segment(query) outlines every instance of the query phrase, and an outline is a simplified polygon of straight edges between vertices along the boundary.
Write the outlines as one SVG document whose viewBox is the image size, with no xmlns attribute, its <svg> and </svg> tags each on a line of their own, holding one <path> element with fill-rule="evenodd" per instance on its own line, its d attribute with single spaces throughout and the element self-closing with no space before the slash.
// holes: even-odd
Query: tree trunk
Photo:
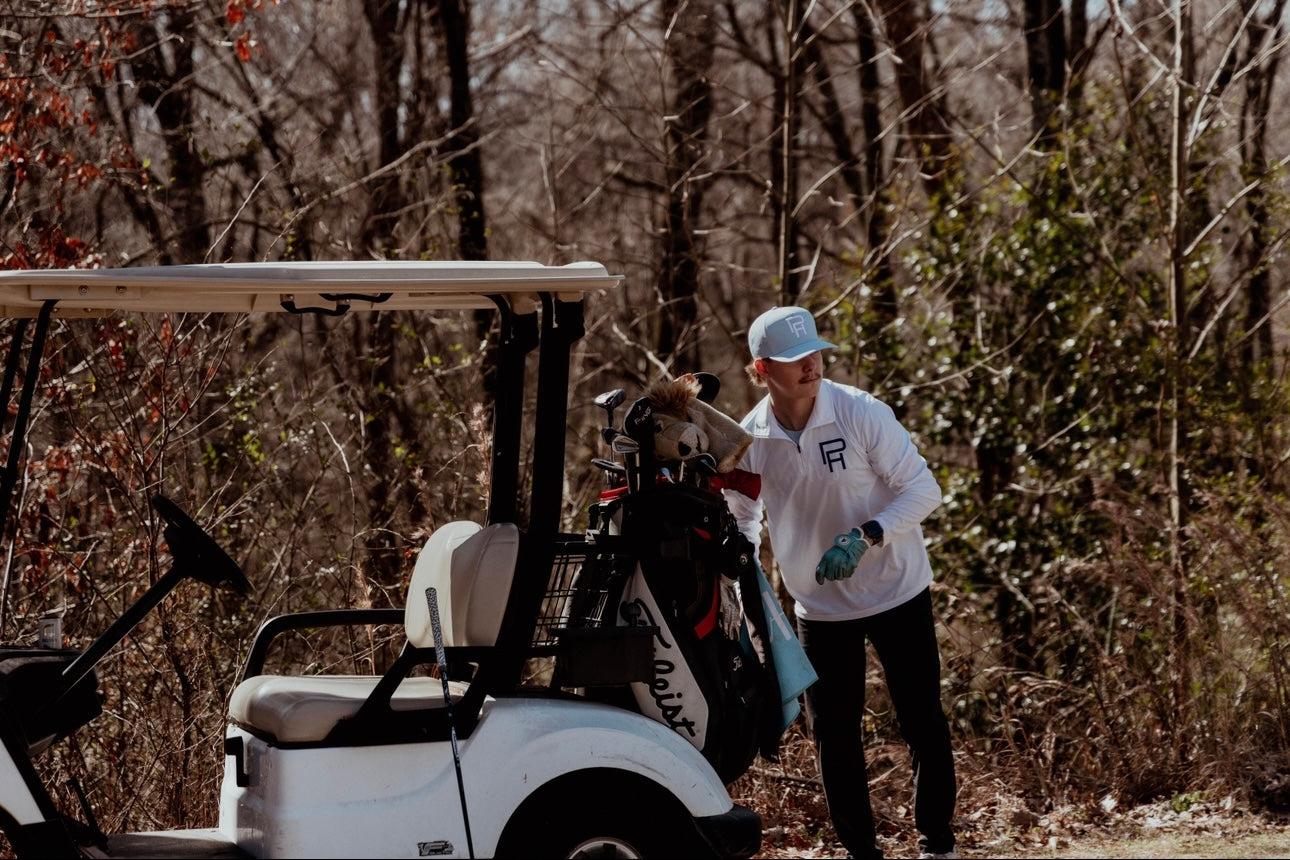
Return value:
<svg viewBox="0 0 1290 860">
<path fill-rule="evenodd" d="M 1028 83 L 1032 107 L 1032 131 L 1037 149 L 1049 150 L 1057 145 L 1057 137 L 1061 127 L 1060 107 L 1066 84 L 1067 52 L 1064 15 L 1061 0 L 1024 0 L 1024 34 L 1027 51 Z"/>
<path fill-rule="evenodd" d="M 674 358 L 679 366 L 696 369 L 701 363 L 699 338 L 693 336 L 702 252 L 696 237 L 706 183 L 704 165 L 708 155 L 707 135 L 712 113 L 711 71 L 715 30 L 714 8 L 710 0 L 664 0 L 662 22 L 669 35 L 666 43 L 673 87 L 673 99 L 666 118 L 661 265 L 659 273 L 659 292 L 662 303 L 656 345 L 659 356 Z"/>
<path fill-rule="evenodd" d="M 864 168 L 869 200 L 866 222 L 866 237 L 869 251 L 875 258 L 869 277 L 873 311 L 880 330 L 894 322 L 899 314 L 893 269 L 888 240 L 889 227 L 886 193 L 886 172 L 883 157 L 880 107 L 882 94 L 878 72 L 877 23 L 868 12 L 869 7 L 858 4 L 852 6 L 856 29 L 858 45 L 863 143 L 865 150 Z M 897 349 L 894 339 L 883 339 L 883 343 Z"/>
<path fill-rule="evenodd" d="M 140 29 L 142 48 L 133 59 L 141 98 L 152 107 L 162 135 L 167 154 L 168 184 L 165 199 L 170 206 L 173 228 L 164 219 L 147 218 L 154 232 L 153 238 L 163 264 L 206 262 L 211 245 L 204 195 L 206 164 L 194 141 L 193 76 L 193 12 L 189 9 L 176 9 L 165 25 L 158 19 L 152 27 L 144 20 Z"/>
<path fill-rule="evenodd" d="M 378 153 L 378 166 L 392 164 L 405 150 L 399 131 L 400 94 L 403 90 L 399 79 L 403 71 L 404 40 L 400 25 L 400 4 L 395 0 L 364 0 L 363 7 L 375 48 L 374 54 L 376 83 L 373 95 L 376 105 Z M 373 183 L 368 215 L 363 227 L 361 241 L 363 247 L 380 256 L 385 256 L 397 248 L 396 224 L 403 202 L 398 172 L 381 174 Z"/>
<path fill-rule="evenodd" d="M 942 97 L 938 97 L 927 75 L 924 57 L 924 43 L 929 38 L 916 0 L 882 0 L 877 5 L 888 41 L 899 62 L 894 63 L 897 88 L 904 111 L 909 156 L 917 162 L 924 186 L 932 194 L 942 191 L 958 170 L 958 159 L 953 151 L 951 131 L 946 123 Z"/>
<path fill-rule="evenodd" d="M 784 0 L 783 25 L 785 52 L 782 96 L 779 103 L 778 163 L 775 167 L 778 183 L 776 187 L 779 199 L 777 228 L 780 290 L 784 304 L 796 303 L 801 291 L 798 255 L 798 230 L 796 211 L 798 190 L 797 157 L 797 138 L 800 125 L 799 113 L 800 105 L 799 90 L 804 62 L 801 46 L 803 38 L 803 15 L 799 0 Z"/>
<path fill-rule="evenodd" d="M 365 357 L 371 376 L 353 396 L 366 413 L 361 440 L 366 474 L 385 476 L 396 473 L 393 451 L 397 423 L 402 412 L 397 395 L 401 381 L 396 370 L 394 323 L 385 312 L 354 323 L 354 354 Z M 401 4 L 393 0 L 364 0 L 363 7 L 374 46 L 378 166 L 392 165 L 406 150 L 400 119 L 402 99 L 405 49 Z M 368 526 L 360 540 L 366 565 L 355 564 L 359 585 L 362 589 L 364 576 L 381 585 L 387 593 L 398 593 L 389 588 L 400 581 L 402 562 L 400 540 L 389 526 L 401 497 L 387 488 L 363 481 L 363 498 L 356 499 L 356 505 L 365 506 Z M 401 243 L 398 237 L 399 214 L 404 202 L 400 173 L 396 171 L 381 174 L 373 183 L 370 204 L 362 229 L 361 246 L 377 256 L 397 256 Z"/>
<path fill-rule="evenodd" d="M 1174 724 L 1169 726 L 1180 761 L 1186 757 L 1186 744 L 1180 728 L 1189 725 L 1191 678 L 1190 641 L 1191 612 L 1185 534 L 1190 512 L 1189 486 L 1185 473 L 1183 445 L 1189 431 L 1187 400 L 1189 385 L 1187 360 L 1190 337 L 1186 279 L 1188 234 L 1187 201 L 1189 158 L 1187 139 L 1191 113 L 1188 102 L 1193 73 L 1190 3 L 1185 0 L 1174 0 L 1173 13 L 1174 33 L 1170 155 L 1169 246 L 1169 318 L 1174 331 L 1172 368 L 1168 384 L 1169 417 L 1166 456 L 1171 528 L 1171 556 L 1173 575 L 1173 672 Z"/>
<path fill-rule="evenodd" d="M 445 147 L 457 214 L 457 247 L 462 260 L 488 260 L 487 222 L 484 203 L 484 184 L 482 155 L 471 90 L 471 72 L 469 58 L 471 23 L 469 0 L 437 0 L 435 20 L 448 69 L 451 132 Z M 476 334 L 480 342 L 493 346 L 488 334 L 495 315 L 490 311 L 477 311 L 474 317 Z M 482 383 L 486 403 L 491 404 L 496 387 L 495 363 L 486 355 Z"/>
<path fill-rule="evenodd" d="M 439 0 L 437 7 L 440 34 L 449 74 L 451 135 L 446 147 L 457 209 L 458 231 L 458 250 L 463 260 L 484 260 L 488 258 L 488 248 L 484 202 L 483 167 L 471 91 L 469 56 L 468 50 L 471 24 L 469 0 Z"/>
<path fill-rule="evenodd" d="M 1245 334 L 1242 358 L 1245 379 L 1263 375 L 1258 365 L 1273 358 L 1272 299 L 1271 273 L 1264 261 L 1270 259 L 1270 249 L 1278 231 L 1271 218 L 1267 189 L 1262 182 L 1246 198 L 1245 206 L 1250 226 L 1250 239 L 1244 248 L 1247 267 L 1252 273 L 1247 291 Z M 1268 175 L 1269 165 L 1267 146 L 1272 95 L 1280 58 L 1278 50 L 1261 66 L 1251 63 L 1245 81 L 1246 98 L 1243 106 L 1240 139 L 1247 180 L 1259 180 Z M 1282 0 L 1263 19 L 1251 25 L 1249 55 L 1254 58 L 1270 37 L 1279 39 L 1278 22 L 1285 4 Z"/>
</svg>

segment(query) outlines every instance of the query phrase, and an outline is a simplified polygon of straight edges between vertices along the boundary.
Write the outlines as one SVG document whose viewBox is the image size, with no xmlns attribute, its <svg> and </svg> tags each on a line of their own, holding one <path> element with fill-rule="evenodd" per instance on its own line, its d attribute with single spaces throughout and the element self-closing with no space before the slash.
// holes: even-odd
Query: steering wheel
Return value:
<svg viewBox="0 0 1290 860">
<path fill-rule="evenodd" d="M 152 505 L 168 523 L 163 533 L 176 564 L 188 568 L 185 573 L 214 587 L 225 585 L 244 595 L 251 591 L 251 584 L 239 565 L 222 549 L 208 533 L 199 526 L 172 501 L 159 494 L 152 497 Z"/>
</svg>

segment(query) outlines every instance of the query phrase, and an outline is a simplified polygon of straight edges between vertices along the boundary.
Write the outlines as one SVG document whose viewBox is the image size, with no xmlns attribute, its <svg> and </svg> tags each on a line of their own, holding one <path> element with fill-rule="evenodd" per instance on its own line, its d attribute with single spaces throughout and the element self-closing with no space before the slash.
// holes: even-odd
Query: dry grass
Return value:
<svg viewBox="0 0 1290 860">
<path fill-rule="evenodd" d="M 1230 794 L 1199 792 L 1121 810 L 1108 798 L 1092 798 L 1049 810 L 1019 795 L 1011 786 L 1015 783 L 994 763 L 961 750 L 958 754 L 959 798 L 956 826 L 961 857 L 1042 858 L 1133 857 L 1137 858 L 1238 857 L 1290 857 L 1290 819 L 1264 811 L 1256 812 Z M 841 858 L 847 855 L 832 831 L 810 743 L 800 720 L 786 733 L 777 764 L 760 760 L 730 788 L 733 799 L 757 810 L 763 816 L 764 838 L 758 858 Z M 890 744 L 868 748 L 872 798 L 883 850 L 888 857 L 917 857 L 907 752 Z"/>
</svg>

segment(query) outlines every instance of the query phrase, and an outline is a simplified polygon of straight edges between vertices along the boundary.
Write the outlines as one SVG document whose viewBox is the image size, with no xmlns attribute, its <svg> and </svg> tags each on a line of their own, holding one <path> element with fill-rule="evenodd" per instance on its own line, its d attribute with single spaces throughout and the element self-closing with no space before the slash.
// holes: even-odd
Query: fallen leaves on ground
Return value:
<svg viewBox="0 0 1290 860">
<path fill-rule="evenodd" d="M 960 791 L 956 825 L 961 857 L 1040 858 L 1136 857 L 1141 858 L 1234 857 L 1290 857 L 1290 817 L 1254 810 L 1231 794 L 1187 793 L 1148 804 L 1124 806 L 1112 796 L 1043 810 L 1034 809 L 996 776 L 960 769 Z M 788 757 L 778 765 L 759 764 L 733 788 L 732 795 L 764 816 L 763 844 L 756 858 L 843 858 L 847 853 L 833 833 L 819 781 L 809 766 L 787 767 L 783 764 L 803 760 Z M 878 755 L 871 756 L 871 794 L 881 847 L 887 857 L 918 857 L 907 769 Z"/>
</svg>

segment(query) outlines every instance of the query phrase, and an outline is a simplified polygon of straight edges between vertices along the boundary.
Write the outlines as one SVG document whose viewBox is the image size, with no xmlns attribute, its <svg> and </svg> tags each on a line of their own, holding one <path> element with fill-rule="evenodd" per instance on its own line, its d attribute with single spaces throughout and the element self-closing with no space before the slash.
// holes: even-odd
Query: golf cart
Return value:
<svg viewBox="0 0 1290 860">
<path fill-rule="evenodd" d="M 651 604 L 660 617 L 624 614 L 624 591 L 655 543 L 628 497 L 652 498 L 648 406 L 632 403 L 630 433 L 613 428 L 621 390 L 598 399 L 609 417 L 605 437 L 625 461 L 602 460 L 608 484 L 586 533 L 561 532 L 570 347 L 584 334 L 584 306 L 590 295 L 614 288 L 620 279 L 593 262 L 551 266 L 522 262 L 363 262 L 186 265 L 108 270 L 0 271 L 0 314 L 15 320 L 2 394 L 6 405 L 16 398 L 7 467 L 0 478 L 0 524 L 8 521 L 47 334 L 54 320 L 119 313 L 359 313 L 378 310 L 495 310 L 499 316 L 490 482 L 485 522 L 456 521 L 436 528 L 417 556 L 403 609 L 325 609 L 268 617 L 252 640 L 228 709 L 218 827 L 123 834 L 102 833 L 85 798 L 76 812 L 58 809 L 35 764 L 37 755 L 90 723 L 102 710 L 95 665 L 184 579 L 246 592 L 253 583 L 219 543 L 164 494 L 150 500 L 164 522 L 170 569 L 84 650 L 64 649 L 60 635 L 0 646 L 0 828 L 17 857 L 458 857 L 615 856 L 750 857 L 761 845 L 757 813 L 733 803 L 725 786 L 751 759 L 746 753 L 720 758 L 695 742 L 695 720 L 669 705 L 662 718 L 642 712 L 625 690 L 657 690 L 657 645 L 667 606 Z M 265 667 L 277 640 L 336 625 L 403 625 L 404 645 L 384 674 L 278 674 Z M 532 472 L 523 484 L 519 469 L 528 358 L 537 350 Z M 520 682 L 533 659 L 547 659 L 555 666 L 543 688 Z M 719 497 L 703 487 L 676 487 L 707 516 Z M 714 547 L 731 536 L 708 521 L 697 533 Z M 526 527 L 517 525 L 517 493 L 529 486 Z"/>
</svg>

